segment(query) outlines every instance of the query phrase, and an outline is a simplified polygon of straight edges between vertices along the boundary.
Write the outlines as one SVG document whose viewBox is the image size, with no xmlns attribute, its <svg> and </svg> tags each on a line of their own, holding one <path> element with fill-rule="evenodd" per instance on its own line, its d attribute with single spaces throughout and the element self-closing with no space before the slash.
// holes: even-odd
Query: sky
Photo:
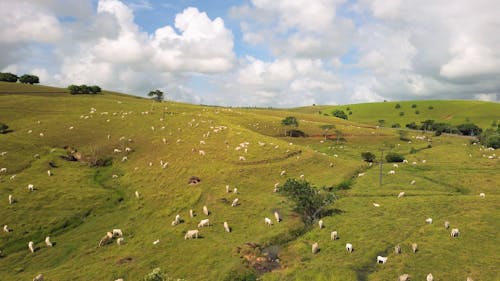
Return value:
<svg viewBox="0 0 500 281">
<path fill-rule="evenodd" d="M 0 0 L 0 72 L 27 73 L 38 75 L 42 84 L 66 87 L 71 84 L 98 85 L 105 89 L 143 96 L 155 88 L 164 91 L 167 99 L 198 104 L 233 106 L 290 107 L 318 104 L 343 104 L 400 100 L 437 99 L 469 99 L 500 101 L 500 0 L 226 0 L 186 0 L 170 1 L 148 0 Z"/>
</svg>

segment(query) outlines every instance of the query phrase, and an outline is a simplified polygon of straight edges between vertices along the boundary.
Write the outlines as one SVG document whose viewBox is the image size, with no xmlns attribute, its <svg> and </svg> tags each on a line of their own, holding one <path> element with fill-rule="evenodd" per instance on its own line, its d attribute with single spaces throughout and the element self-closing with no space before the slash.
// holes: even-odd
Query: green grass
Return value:
<svg viewBox="0 0 500 281">
<path fill-rule="evenodd" d="M 487 151 L 463 138 L 448 136 L 435 137 L 429 150 L 426 141 L 414 139 L 415 133 L 410 133 L 411 143 L 400 141 L 396 130 L 357 124 L 352 120 L 372 125 L 379 119 L 394 120 L 375 110 L 376 120 L 355 119 L 356 114 L 372 110 L 361 105 L 350 105 L 353 112 L 348 122 L 317 114 L 317 108 L 286 110 L 226 108 L 199 106 L 173 102 L 153 103 L 149 100 L 108 92 L 94 96 L 71 96 L 62 89 L 39 86 L 0 83 L 0 121 L 9 125 L 13 132 L 0 136 L 0 151 L 8 152 L 0 158 L 0 167 L 7 167 L 7 174 L 0 174 L 0 225 L 8 224 L 13 232 L 0 234 L 0 280 L 30 280 L 40 272 L 49 280 L 140 280 L 158 266 L 170 276 L 190 280 L 222 280 L 232 272 L 244 272 L 246 265 L 236 250 L 247 242 L 279 246 L 280 268 L 259 277 L 265 280 L 395 280 L 400 274 L 409 273 L 416 280 L 422 280 L 430 272 L 439 280 L 465 280 L 467 275 L 477 280 L 500 280 L 500 273 L 496 267 L 499 248 L 500 215 L 498 204 L 499 158 L 487 159 L 496 151 Z M 335 192 L 339 199 L 331 207 L 331 215 L 324 218 L 326 229 L 304 226 L 290 202 L 273 191 L 275 182 L 284 183 L 287 177 L 298 177 L 302 175 L 316 186 L 335 186 L 342 182 L 352 182 L 343 189 Z M 485 110 L 484 105 L 496 109 L 497 103 L 431 101 L 435 111 L 461 106 L 472 111 L 453 116 L 469 117 L 474 123 L 485 124 L 498 118 L 498 110 Z M 401 153 L 411 162 L 395 168 L 388 164 L 383 165 L 383 186 L 378 185 L 379 166 L 370 167 L 361 160 L 360 152 L 371 151 L 379 157 L 381 147 Z M 307 138 L 284 138 L 280 120 L 289 115 L 296 116 Z M 200 230 L 203 239 L 184 241 L 184 233 L 205 217 L 201 210 L 204 205 L 209 206 L 211 226 Z M 119 246 L 115 243 L 97 248 L 100 238 L 113 228 L 122 228 L 126 244 Z M 333 134 L 324 142 L 321 124 L 333 124 L 342 131 L 346 141 L 337 143 Z M 83 155 L 84 163 L 61 160 L 67 146 L 77 149 Z M 445 219 L 460 229 L 462 236 L 453 240 L 443 226 Z M 273 210 L 279 210 L 284 220 L 269 227 L 264 226 L 264 217 L 273 218 Z M 113 166 L 91 167 L 87 162 L 112 156 Z M 388 264 L 378 266 L 374 260 L 378 254 L 389 255 Z M 199 185 L 188 185 L 187 181 L 192 174 L 203 179 Z M 180 214 L 185 221 L 177 226 L 170 226 L 176 214 Z M 49 235 L 56 246 L 47 249 L 42 242 Z M 321 249 L 317 255 L 311 255 L 311 245 L 318 241 Z M 399 242 L 404 253 L 396 257 L 391 250 Z M 39 249 L 33 254 L 28 251 L 27 244 L 31 239 Z M 225 185 L 238 188 L 239 194 L 225 193 Z M 419 243 L 420 252 L 410 254 L 410 244 Z M 348 254 L 344 247 L 347 242 L 354 244 L 355 252 Z M 331 242 L 330 233 L 337 229 L 341 238 Z M 242 142 L 249 142 L 247 151 L 234 149 Z M 113 149 L 133 148 L 131 153 L 114 153 Z M 228 222 L 234 232 L 225 233 L 222 224 Z M 16 203 L 8 206 L 8 194 L 14 195 Z M 237 197 L 241 206 L 231 207 L 231 201 Z M 25 186 L 35 184 L 36 190 L 29 193 Z M 434 225 L 424 224 L 427 217 L 434 218 Z M 398 199 L 396 194 L 404 190 L 407 196 Z M 188 216 L 189 209 L 195 210 L 195 219 Z M 412 103 L 401 103 L 402 108 L 408 109 Z M 408 153 L 413 146 L 419 151 L 415 154 Z M 192 150 L 205 150 L 205 157 Z M 160 161 L 169 163 L 167 168 L 160 167 Z M 479 192 L 486 192 L 486 199 L 479 198 Z M 370 105 L 391 107 L 390 103 Z M 160 120 L 166 107 L 166 120 Z M 386 174 L 392 169 L 397 170 L 395 175 Z M 246 161 L 238 161 L 239 156 L 245 156 Z M 55 175 L 47 177 L 48 168 Z M 365 172 L 364 177 L 357 177 L 358 172 Z M 135 191 L 140 192 L 140 199 L 135 198 Z M 373 202 L 380 203 L 380 208 L 373 207 Z M 129 161 L 120 161 L 126 154 Z M 279 176 L 286 169 L 287 176 Z"/>
</svg>

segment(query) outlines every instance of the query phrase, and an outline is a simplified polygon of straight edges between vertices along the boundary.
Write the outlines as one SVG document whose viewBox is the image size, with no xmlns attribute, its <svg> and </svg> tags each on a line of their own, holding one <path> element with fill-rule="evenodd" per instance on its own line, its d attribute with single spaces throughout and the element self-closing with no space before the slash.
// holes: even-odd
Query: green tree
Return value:
<svg viewBox="0 0 500 281">
<path fill-rule="evenodd" d="M 342 137 L 343 139 L 343 132 L 339 130 L 335 130 L 336 140 L 337 145 Z"/>
<path fill-rule="evenodd" d="M 100 93 L 101 92 L 101 88 L 99 86 L 95 85 L 91 86 L 90 87 L 90 91 L 94 94 Z"/>
<path fill-rule="evenodd" d="M 297 121 L 296 117 L 290 116 L 288 116 L 281 121 L 281 125 L 285 127 L 285 136 L 287 136 L 287 132 L 286 127 L 298 127 L 299 125 L 298 121 Z"/>
<path fill-rule="evenodd" d="M 402 155 L 398 153 L 393 152 L 389 152 L 386 156 L 387 163 L 388 162 L 403 162 L 405 159 L 406 158 Z"/>
<path fill-rule="evenodd" d="M 348 118 L 348 117 L 344 111 L 342 110 L 337 109 L 333 111 L 332 110 L 332 115 L 338 118 L 341 118 L 347 120 Z"/>
<path fill-rule="evenodd" d="M 153 99 L 154 101 L 161 102 L 164 98 L 164 93 L 161 91 L 157 89 L 158 90 L 153 90 L 148 93 L 147 95 Z"/>
<path fill-rule="evenodd" d="M 329 130 L 337 128 L 335 127 L 337 126 L 330 124 L 324 124 L 326 125 L 321 125 L 320 128 L 323 129 L 323 134 L 325 142 L 326 141 L 328 133 Z"/>
<path fill-rule="evenodd" d="M 371 162 L 375 161 L 376 157 L 376 155 L 370 152 L 362 152 L 361 155 L 364 161 L 367 162 Z"/>
<path fill-rule="evenodd" d="M 478 126 L 472 123 L 468 123 L 464 124 L 461 124 L 456 127 L 463 135 L 477 136 L 481 134 L 482 133 L 482 129 Z"/>
<path fill-rule="evenodd" d="M 403 141 L 409 141 L 408 134 L 408 132 L 404 130 L 400 130 L 398 131 L 399 135 L 399 139 Z"/>
<path fill-rule="evenodd" d="M 73 84 L 67 87 L 67 88 L 70 92 L 72 95 L 79 94 L 80 92 L 80 87 L 76 85 Z"/>
<path fill-rule="evenodd" d="M 500 148 L 500 128 L 499 126 L 496 130 L 494 129 L 489 128 L 484 131 L 480 136 L 479 138 L 482 144 L 488 147 L 491 147 L 496 149 Z"/>
<path fill-rule="evenodd" d="M 411 104 L 413 105 L 410 107 L 415 108 L 418 106 L 416 104 Z"/>
<path fill-rule="evenodd" d="M 311 223 L 316 219 L 321 217 L 325 208 L 334 202 L 336 198 L 334 194 L 325 189 L 326 188 L 321 189 L 313 187 L 309 182 L 302 180 L 299 181 L 295 179 L 289 178 L 282 187 L 279 188 L 279 192 L 286 196 L 295 203 L 294 211 L 302 215 L 302 218 L 305 223 Z"/>
<path fill-rule="evenodd" d="M 395 106 L 395 109 L 397 109 L 401 108 L 401 106 L 398 102 Z"/>
<path fill-rule="evenodd" d="M 379 120 L 378 121 L 378 125 L 379 127 L 383 127 L 385 124 L 385 120 L 381 119 Z"/>
<path fill-rule="evenodd" d="M 9 82 L 17 82 L 18 78 L 18 76 L 14 74 L 10 73 L 0 73 L 0 81 Z"/>
<path fill-rule="evenodd" d="M 26 84 L 34 84 L 39 83 L 39 77 L 34 75 L 27 74 L 23 74 L 19 79 L 19 82 Z"/>
</svg>

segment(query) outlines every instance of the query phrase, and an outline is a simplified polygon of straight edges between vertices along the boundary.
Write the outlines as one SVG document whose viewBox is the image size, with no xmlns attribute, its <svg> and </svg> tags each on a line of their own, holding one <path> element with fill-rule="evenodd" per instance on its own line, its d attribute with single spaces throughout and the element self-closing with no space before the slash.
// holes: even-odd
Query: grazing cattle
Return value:
<svg viewBox="0 0 500 281">
<path fill-rule="evenodd" d="M 472 281 L 474 280 L 470 277 L 467 277 L 466 281 Z"/>
<path fill-rule="evenodd" d="M 185 235 L 184 237 L 185 241 L 187 239 L 191 239 L 198 238 L 199 232 L 199 230 L 188 230 Z"/>
<path fill-rule="evenodd" d="M 432 218 L 428 218 L 424 221 L 427 222 L 425 223 L 432 224 L 433 221 Z"/>
<path fill-rule="evenodd" d="M 399 244 L 395 246 L 395 253 L 397 254 L 401 254 L 401 248 Z"/>
<path fill-rule="evenodd" d="M 333 231 L 332 233 L 331 231 L 331 240 L 337 240 L 338 239 L 338 235 L 337 231 Z"/>
<path fill-rule="evenodd" d="M 414 180 L 413 180 L 409 183 L 412 185 L 413 185 L 417 182 Z"/>
<path fill-rule="evenodd" d="M 423 162 L 425 165 L 426 161 L 427 160 L 422 160 L 422 164 Z"/>
<path fill-rule="evenodd" d="M 376 203 L 373 203 L 373 206 L 376 207 L 380 207 L 380 204 Z"/>
<path fill-rule="evenodd" d="M 115 237 L 122 237 L 123 235 L 123 233 L 121 229 L 113 229 L 112 232 L 112 236 Z"/>
<path fill-rule="evenodd" d="M 123 245 L 124 243 L 124 239 L 125 238 L 121 237 L 116 240 L 118 245 Z"/>
<path fill-rule="evenodd" d="M 193 218 L 194 217 L 194 213 L 192 209 L 191 208 L 189 212 L 190 218 Z"/>
<path fill-rule="evenodd" d="M 16 176 L 15 174 L 11 176 L 10 179 L 10 180 L 14 180 Z"/>
<path fill-rule="evenodd" d="M 239 156 L 239 161 L 246 161 L 246 158 L 243 156 Z"/>
<path fill-rule="evenodd" d="M 32 184 L 28 184 L 27 189 L 30 191 L 34 191 L 34 185 Z"/>
<path fill-rule="evenodd" d="M 270 219 L 266 217 L 265 220 L 265 224 L 270 227 L 272 224 L 272 223 L 271 219 Z"/>
<path fill-rule="evenodd" d="M 229 226 L 227 222 L 224 222 L 224 227 L 225 231 L 229 233 L 230 231 L 231 233 L 231 228 L 230 230 Z"/>
<path fill-rule="evenodd" d="M 28 246 L 29 250 L 33 253 L 35 252 L 34 243 L 33 241 L 29 241 Z"/>
<path fill-rule="evenodd" d="M 156 245 L 161 241 L 158 239 L 152 242 L 154 243 L 152 244 Z M 186 238 L 185 237 L 185 239 L 186 239 Z"/>
<path fill-rule="evenodd" d="M 2 157 L 6 155 L 7 153 L 7 151 L 4 151 L 0 153 L 0 157 L 1 155 Z"/>
<path fill-rule="evenodd" d="M 112 151 L 115 153 L 120 153 L 123 152 L 119 149 L 116 148 Z"/>
<path fill-rule="evenodd" d="M 393 164 L 394 169 L 395 168 L 399 168 L 398 164 Z"/>
<path fill-rule="evenodd" d="M 53 245 L 51 241 L 50 242 L 50 238 L 48 235 L 45 239 L 45 243 L 47 247 L 52 247 Z"/>
<path fill-rule="evenodd" d="M 319 246 L 317 242 L 313 244 L 312 245 L 312 254 L 314 254 L 318 253 L 320 249 L 319 250 Z"/>
<path fill-rule="evenodd" d="M 99 247 L 104 246 L 104 245 L 110 243 L 113 238 L 113 234 L 111 232 L 107 232 L 105 236 L 102 237 L 99 243 Z"/>
<path fill-rule="evenodd" d="M 140 195 L 138 191 L 135 191 L 135 196 L 138 200 L 140 197 Z"/>
<path fill-rule="evenodd" d="M 237 198 L 235 199 L 234 199 L 231 205 L 233 207 L 237 206 L 238 204 L 239 206 L 239 199 Z"/>
<path fill-rule="evenodd" d="M 51 170 L 47 170 L 47 173 L 49 177 L 53 175 L 52 174 Z"/>
<path fill-rule="evenodd" d="M 426 277 L 426 281 L 434 281 L 434 279 L 432 273 L 429 273 Z"/>
<path fill-rule="evenodd" d="M 234 194 L 238 194 L 238 189 L 236 188 L 234 188 L 233 191 Z"/>
<path fill-rule="evenodd" d="M 287 171 L 283 170 L 280 172 L 280 176 L 283 176 L 287 173 L 285 172 Z"/>
<path fill-rule="evenodd" d="M 350 243 L 346 243 L 345 249 L 346 247 L 347 252 L 351 253 L 353 250 L 353 245 Z"/>
<path fill-rule="evenodd" d="M 361 177 L 365 175 L 365 173 L 360 173 L 359 172 L 358 177 Z"/>
<path fill-rule="evenodd" d="M 305 176 L 302 174 L 298 177 L 301 179 L 304 179 Z"/>
<path fill-rule="evenodd" d="M 485 198 L 485 193 L 481 193 L 478 195 L 482 198 Z"/>
<path fill-rule="evenodd" d="M 201 140 L 200 139 L 200 143 L 199 141 L 200 145 L 205 145 L 205 141 Z"/>
<path fill-rule="evenodd" d="M 410 281 L 410 275 L 408 274 L 404 274 L 399 276 L 399 281 Z"/>
<path fill-rule="evenodd" d="M 113 180 L 114 179 L 118 178 L 118 175 L 114 174 L 112 176 Z"/>
<path fill-rule="evenodd" d="M 281 218 L 278 212 L 276 210 L 274 213 L 275 218 L 278 223 L 281 221 Z"/>
<path fill-rule="evenodd" d="M 200 156 L 205 156 L 206 155 L 205 151 L 201 150 L 198 151 Z"/>
<path fill-rule="evenodd" d="M 13 204 L 14 200 L 12 195 L 10 195 L 9 194 L 8 199 L 10 205 Z"/>
<path fill-rule="evenodd" d="M 377 263 L 381 264 L 385 264 L 387 261 L 388 257 L 378 256 L 377 257 Z"/>
<path fill-rule="evenodd" d="M 209 211 L 207 207 L 208 206 L 203 206 L 203 212 L 207 217 L 209 215 Z"/>
<path fill-rule="evenodd" d="M 455 228 L 451 230 L 451 237 L 458 237 L 460 233 L 459 234 L 459 229 Z"/>
<path fill-rule="evenodd" d="M 124 162 L 128 160 L 128 158 L 129 157 L 126 156 L 122 157 L 121 163 L 122 162 Z"/>
<path fill-rule="evenodd" d="M 418 244 L 417 243 L 413 243 L 412 245 L 412 249 L 413 253 L 416 253 L 418 250 Z"/>
<path fill-rule="evenodd" d="M 9 230 L 8 225 L 4 225 L 3 230 L 3 231 L 8 233 L 9 231 L 10 233 L 10 228 Z"/>
<path fill-rule="evenodd" d="M 39 274 L 32 280 L 35 281 L 44 281 L 44 279 L 43 274 Z"/>
<path fill-rule="evenodd" d="M 318 224 L 320 229 L 324 228 L 324 224 L 323 220 L 319 220 Z"/>
<path fill-rule="evenodd" d="M 444 224 L 445 229 L 448 229 L 450 225 L 449 221 L 445 221 Z"/>
<path fill-rule="evenodd" d="M 7 173 L 7 168 L 3 167 L 5 168 L 1 168 L 0 170 L 0 173 Z"/>
<path fill-rule="evenodd" d="M 132 150 L 130 147 L 126 147 L 125 150 L 127 152 L 131 152 Z"/>
<path fill-rule="evenodd" d="M 396 174 L 395 173 L 395 171 L 393 170 L 391 170 L 387 173 L 390 175 Z"/>
<path fill-rule="evenodd" d="M 203 219 L 203 221 L 202 219 L 198 225 L 198 228 L 207 226 L 211 225 L 209 223 L 209 219 Z"/>
<path fill-rule="evenodd" d="M 405 192 L 401 192 L 398 194 L 398 198 L 402 198 L 405 194 Z"/>
<path fill-rule="evenodd" d="M 226 185 L 226 193 L 229 193 L 230 192 L 229 188 L 230 189 L 229 185 Z"/>
</svg>

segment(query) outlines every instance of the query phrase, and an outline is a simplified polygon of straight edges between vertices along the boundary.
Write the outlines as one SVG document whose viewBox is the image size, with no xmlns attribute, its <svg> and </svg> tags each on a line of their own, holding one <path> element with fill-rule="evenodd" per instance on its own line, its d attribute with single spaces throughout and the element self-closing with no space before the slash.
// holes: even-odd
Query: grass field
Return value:
<svg viewBox="0 0 500 281">
<path fill-rule="evenodd" d="M 0 226 L 7 225 L 12 231 L 0 233 L 0 281 L 31 280 L 41 272 L 47 280 L 143 280 L 144 276 L 158 266 L 171 277 L 189 280 L 242 280 L 235 277 L 251 270 L 244 250 L 250 241 L 278 253 L 279 262 L 273 271 L 258 273 L 260 280 L 396 280 L 399 275 L 407 272 L 415 280 L 423 280 L 431 271 L 436 280 L 500 280 L 498 265 L 500 218 L 498 184 L 500 180 L 500 159 L 498 153 L 470 143 L 469 139 L 456 136 L 431 137 L 431 141 L 416 139 L 421 132 L 410 132 L 411 143 L 400 141 L 397 130 L 373 127 L 379 119 L 403 124 L 393 103 L 349 105 L 353 112 L 348 121 L 318 114 L 318 109 L 327 112 L 335 107 L 315 107 L 285 110 L 209 107 L 172 102 L 154 103 L 150 100 L 109 92 L 93 96 L 71 96 L 62 89 L 48 87 L 0 83 L 0 120 L 14 131 L 0 136 L 0 167 L 8 170 L 0 176 Z M 335 192 L 338 199 L 330 208 L 330 215 L 324 217 L 325 229 L 304 225 L 290 201 L 273 191 L 276 182 L 283 184 L 288 177 L 297 178 L 302 175 L 317 187 L 335 185 L 352 178 L 351 188 Z M 413 103 L 420 109 L 419 118 L 462 123 L 466 117 L 476 124 L 488 127 L 493 120 L 500 120 L 498 104 L 460 101 L 428 101 L 420 102 L 401 102 L 401 110 L 410 110 Z M 379 165 L 370 166 L 361 159 L 360 152 L 371 151 L 379 156 L 381 148 L 404 154 L 409 162 L 396 168 L 386 162 L 382 168 L 383 184 L 379 186 Z M 303 138 L 283 137 L 284 129 L 279 123 L 285 116 L 296 116 L 300 124 L 298 128 L 310 136 Z M 98 248 L 100 238 L 113 228 L 121 228 L 126 243 L 120 246 L 114 243 Z M 198 221 L 207 217 L 201 211 L 205 204 L 211 212 L 209 216 L 211 226 L 200 228 L 201 239 L 184 240 L 185 231 L 197 228 Z M 333 133 L 325 142 L 319 125 L 334 124 L 346 140 L 338 143 Z M 82 154 L 82 161 L 67 161 L 61 158 L 71 148 Z M 272 218 L 275 210 L 280 211 L 283 221 L 267 228 L 264 217 Z M 90 167 L 89 161 L 112 158 L 112 166 Z M 444 220 L 460 230 L 460 238 L 450 238 L 450 229 L 444 229 Z M 198 176 L 202 181 L 197 185 L 188 185 L 189 176 Z M 388 256 L 387 264 L 376 264 L 376 255 Z M 318 241 L 321 251 L 314 256 L 311 252 L 311 245 Z M 174 227 L 170 224 L 179 213 L 184 221 Z M 238 194 L 226 193 L 225 185 L 238 188 Z M 330 241 L 330 231 L 338 231 L 340 240 Z M 47 248 L 43 240 L 49 235 L 55 247 Z M 28 241 L 33 241 L 38 249 L 32 254 L 28 249 Z M 392 249 L 400 243 L 403 253 L 397 256 Z M 353 243 L 354 252 L 346 253 L 345 243 Z M 419 252 L 411 253 L 411 243 L 419 243 Z M 226 220 L 233 231 L 227 234 L 222 226 Z M 241 205 L 231 208 L 231 203 L 237 197 Z M 34 192 L 27 191 L 27 184 L 35 184 Z M 8 195 L 13 195 L 14 204 L 8 204 Z M 189 218 L 189 209 L 194 209 L 195 217 Z M 433 224 L 424 223 L 427 217 L 433 218 Z M 433 104 L 434 110 L 426 110 L 429 104 Z M 247 142 L 247 151 L 239 145 Z M 419 152 L 410 155 L 412 147 Z M 405 197 L 396 198 L 404 190 Z"/>
</svg>

